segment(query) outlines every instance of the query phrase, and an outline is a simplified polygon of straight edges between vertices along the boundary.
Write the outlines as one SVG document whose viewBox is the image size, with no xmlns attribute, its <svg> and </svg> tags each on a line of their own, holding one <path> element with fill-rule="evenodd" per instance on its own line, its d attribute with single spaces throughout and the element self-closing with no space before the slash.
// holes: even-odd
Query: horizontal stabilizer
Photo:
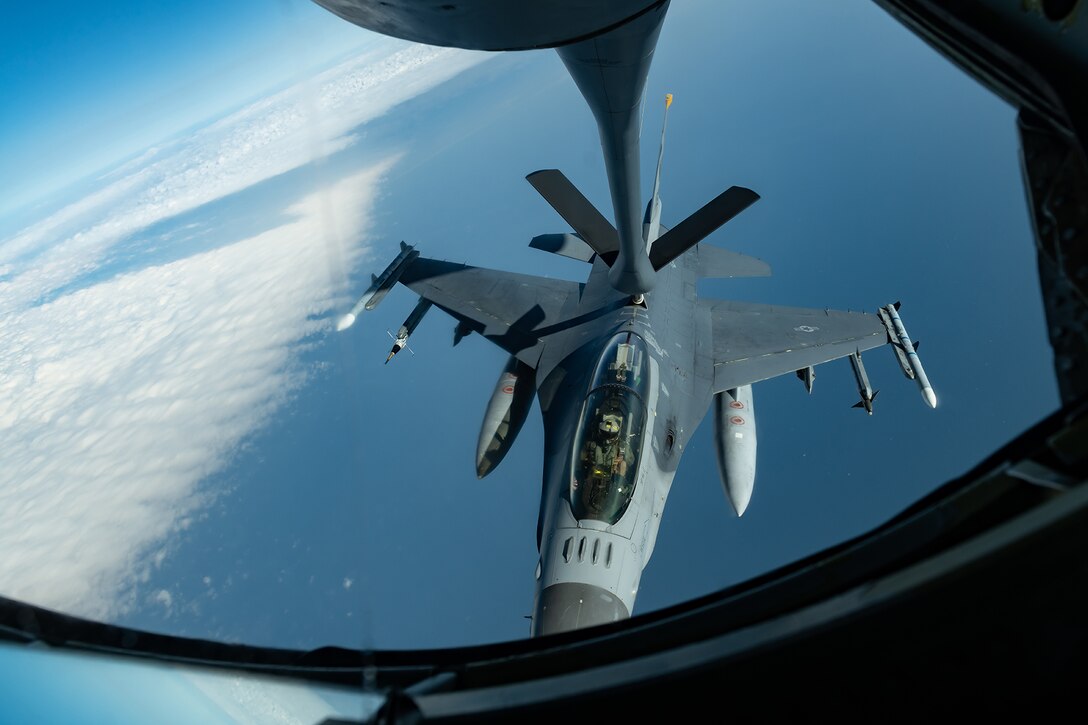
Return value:
<svg viewBox="0 0 1088 725">
<path fill-rule="evenodd" d="M 759 199 L 759 195 L 747 188 L 734 186 L 728 189 L 654 242 L 650 252 L 650 260 L 655 270 L 661 269 Z"/>
<path fill-rule="evenodd" d="M 561 234 L 552 234 L 538 235 L 531 240 L 529 246 L 533 248 L 578 260 L 591 263 L 595 252 L 577 235 L 563 233 Z"/>
<path fill-rule="evenodd" d="M 619 251 L 619 237 L 615 228 L 558 169 L 548 169 L 531 173 L 526 178 L 541 195 L 596 253 L 610 262 Z"/>
<path fill-rule="evenodd" d="M 765 262 L 757 258 L 712 246 L 708 244 L 704 244 L 698 247 L 698 264 L 697 273 L 700 278 L 721 278 L 762 277 L 771 275 L 771 267 Z"/>
</svg>

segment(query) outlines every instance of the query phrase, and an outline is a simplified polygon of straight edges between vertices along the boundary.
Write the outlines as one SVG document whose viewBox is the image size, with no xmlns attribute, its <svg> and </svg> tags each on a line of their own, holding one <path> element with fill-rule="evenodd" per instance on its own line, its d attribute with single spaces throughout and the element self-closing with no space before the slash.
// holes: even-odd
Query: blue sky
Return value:
<svg viewBox="0 0 1088 725">
<path fill-rule="evenodd" d="M 8 9 L 1 33 L 0 85 L 5 88 L 5 103 L 0 115 L 0 157 L 6 159 L 0 173 L 0 214 L 98 170 L 298 77 L 345 52 L 377 38 L 362 36 L 346 23 L 329 23 L 328 13 L 313 3 L 290 0 L 267 2 L 244 0 L 226 4 L 206 1 L 178 4 L 121 2 L 97 5 L 75 2 L 18 5 Z"/>
<path fill-rule="evenodd" d="M 554 53 L 406 56 L 408 46 L 375 37 L 306 2 L 283 2 L 258 11 L 256 4 L 119 9 L 113 16 L 79 8 L 19 19 L 0 72 L 19 100 L 2 118 L 5 205 L 0 206 L 0 294 L 10 405 L 0 418 L 12 447 L 0 494 L 26 548 L 0 562 L 0 592 L 95 604 L 92 613 L 156 630 L 282 646 L 444 646 L 525 636 L 531 605 L 541 462 L 539 415 L 534 411 L 504 464 L 483 482 L 475 479 L 472 459 L 482 412 L 505 356 L 476 336 L 451 349 L 452 322 L 435 310 L 423 321 L 407 354 L 384 366 L 388 337 L 415 303 L 401 288 L 344 335 L 331 334 L 331 322 L 406 239 L 429 255 L 514 271 L 582 279 L 584 266 L 526 248 L 532 235 L 567 229 L 522 178 L 537 168 L 559 167 L 606 213 L 608 195 L 594 122 Z M 1057 405 L 1018 163 L 1013 112 L 870 4 L 678 3 L 669 12 L 648 82 L 643 154 L 648 191 L 664 92 L 675 93 L 662 185 L 665 223 L 673 225 L 731 184 L 749 186 L 763 198 L 709 240 L 770 262 L 772 279 L 704 282 L 700 295 L 791 305 L 866 310 L 898 299 L 941 402 L 930 411 L 884 349 L 865 356 L 879 398 L 872 418 L 850 408 L 857 395 L 847 363 L 821 366 L 812 397 L 791 377 L 754 386 L 760 454 L 753 502 L 742 520 L 734 517 L 718 482 L 710 420 L 700 427 L 681 464 L 635 611 L 647 611 L 726 586 L 875 527 L 940 483 L 963 472 Z M 96 514 L 48 520 L 40 513 L 83 493 L 104 521 L 132 521 L 123 547 Z M 101 576 L 93 586 L 72 574 L 72 560 L 120 551 Z M 315 71 L 357 47 L 373 54 L 314 80 Z M 137 160 L 100 178 L 60 187 L 135 155 Z M 57 575 L 24 590 L 30 565 Z"/>
</svg>

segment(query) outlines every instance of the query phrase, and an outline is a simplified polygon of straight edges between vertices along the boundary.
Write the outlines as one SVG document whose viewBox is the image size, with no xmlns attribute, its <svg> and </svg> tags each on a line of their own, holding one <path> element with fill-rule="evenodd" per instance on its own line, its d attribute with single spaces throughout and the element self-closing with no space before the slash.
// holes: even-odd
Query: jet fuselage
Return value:
<svg viewBox="0 0 1088 725">
<path fill-rule="evenodd" d="M 640 305 L 614 291 L 608 281 L 608 267 L 597 259 L 578 305 L 588 316 L 603 309 L 608 311 L 568 331 L 563 344 L 546 347 L 537 370 L 545 434 L 543 486 L 538 532 L 540 554 L 532 630 L 535 636 L 613 621 L 629 616 L 637 594 L 641 574 L 652 553 L 664 507 L 683 450 L 709 406 L 712 396 L 712 358 L 698 341 L 710 339 L 710 316 L 695 303 L 696 272 L 684 256 L 659 271 L 657 284 Z M 617 365 L 637 366 L 638 381 L 612 379 Z M 606 500 L 603 510 L 593 498 Z M 624 458 L 616 458 L 616 449 L 623 449 Z"/>
</svg>

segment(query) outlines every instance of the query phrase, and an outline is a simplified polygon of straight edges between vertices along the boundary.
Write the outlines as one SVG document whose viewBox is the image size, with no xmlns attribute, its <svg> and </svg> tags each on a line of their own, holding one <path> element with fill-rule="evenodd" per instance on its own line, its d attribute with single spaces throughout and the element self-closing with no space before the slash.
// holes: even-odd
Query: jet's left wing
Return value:
<svg viewBox="0 0 1088 725">
<path fill-rule="evenodd" d="M 857 312 L 784 307 L 733 301 L 699 301 L 710 308 L 713 334 L 714 392 L 720 392 L 799 370 L 880 346 L 888 342 L 887 330 L 877 315 Z"/>
<path fill-rule="evenodd" d="M 420 257 L 413 260 L 401 276 L 399 281 L 458 320 L 530 366 L 536 367 L 548 327 L 561 323 L 563 310 L 568 300 L 577 301 L 582 285 L 572 282 L 474 267 L 466 265 Z"/>
</svg>

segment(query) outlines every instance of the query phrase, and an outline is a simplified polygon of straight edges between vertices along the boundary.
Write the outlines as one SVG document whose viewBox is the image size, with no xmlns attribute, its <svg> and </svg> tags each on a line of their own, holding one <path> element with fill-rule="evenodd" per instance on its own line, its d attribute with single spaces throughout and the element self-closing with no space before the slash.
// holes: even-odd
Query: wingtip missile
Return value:
<svg viewBox="0 0 1088 725">
<path fill-rule="evenodd" d="M 915 373 L 899 339 L 892 319 L 886 307 L 880 307 L 877 312 L 880 319 L 885 327 L 887 335 L 887 342 L 892 348 L 900 368 L 906 378 L 910 380 L 915 380 Z"/>
<path fill-rule="evenodd" d="M 929 407 L 935 409 L 937 405 L 937 399 L 935 393 L 932 388 L 927 386 L 921 390 L 923 398 Z"/>
<path fill-rule="evenodd" d="M 351 327 L 356 320 L 356 314 L 348 313 L 341 317 L 336 324 L 336 331 L 341 332 Z"/>
<path fill-rule="evenodd" d="M 371 274 L 371 284 L 359 299 L 348 314 L 341 317 L 336 326 L 337 331 L 343 331 L 351 327 L 359 315 L 366 311 L 373 310 L 396 284 L 400 277 L 411 263 L 419 254 L 413 246 L 401 241 L 400 246 L 400 251 L 397 256 L 380 275 Z"/>
<path fill-rule="evenodd" d="M 894 334 L 898 344 L 893 342 L 897 352 L 897 356 L 905 360 L 913 375 L 908 374 L 908 377 L 912 377 L 917 383 L 924 401 L 931 408 L 936 408 L 937 400 L 935 393 L 930 383 L 917 353 L 918 344 L 912 342 L 898 313 L 901 304 L 897 302 L 883 307 L 886 314 L 886 320 L 891 326 L 889 332 Z M 903 372 L 907 372 L 906 367 Z"/>
<path fill-rule="evenodd" d="M 388 267 L 374 281 L 370 289 L 360 301 L 366 311 L 373 310 L 389 293 L 406 270 L 415 259 L 419 257 L 419 252 L 411 246 L 401 242 L 402 248 L 400 253 Z"/>
</svg>

